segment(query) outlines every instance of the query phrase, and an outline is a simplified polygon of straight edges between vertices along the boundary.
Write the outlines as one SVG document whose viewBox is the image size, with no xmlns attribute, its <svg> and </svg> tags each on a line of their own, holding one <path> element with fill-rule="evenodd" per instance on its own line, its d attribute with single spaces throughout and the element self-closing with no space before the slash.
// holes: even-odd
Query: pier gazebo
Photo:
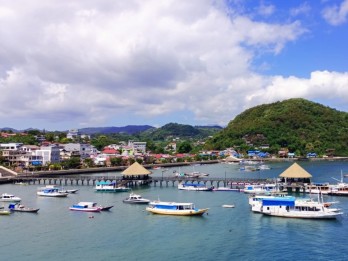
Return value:
<svg viewBox="0 0 348 261">
<path fill-rule="evenodd" d="M 137 162 L 135 162 L 120 174 L 122 174 L 122 179 L 123 181 L 127 181 L 130 183 L 128 184 L 139 185 L 145 185 L 151 183 L 151 178 L 148 176 L 153 173 L 152 172 L 148 170 L 141 165 Z"/>
<path fill-rule="evenodd" d="M 299 164 L 295 162 L 292 165 L 279 175 L 279 176 L 286 185 L 288 191 L 292 190 L 296 190 L 296 192 L 299 192 L 302 188 L 302 191 L 305 185 L 306 184 L 310 184 L 311 182 L 312 175 L 302 168 Z"/>
</svg>

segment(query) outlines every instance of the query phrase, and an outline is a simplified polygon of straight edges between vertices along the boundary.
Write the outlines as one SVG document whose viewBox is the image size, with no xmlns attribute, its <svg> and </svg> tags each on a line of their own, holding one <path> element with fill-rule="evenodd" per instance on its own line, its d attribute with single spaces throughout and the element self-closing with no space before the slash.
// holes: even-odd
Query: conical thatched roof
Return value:
<svg viewBox="0 0 348 261">
<path fill-rule="evenodd" d="M 122 175 L 128 176 L 139 175 L 148 175 L 152 173 L 152 172 L 146 169 L 137 162 L 135 162 L 125 170 L 122 173 Z"/>
<path fill-rule="evenodd" d="M 313 176 L 309 173 L 298 164 L 296 163 L 294 163 L 282 173 L 281 172 L 280 177 L 287 178 L 310 178 Z"/>
</svg>

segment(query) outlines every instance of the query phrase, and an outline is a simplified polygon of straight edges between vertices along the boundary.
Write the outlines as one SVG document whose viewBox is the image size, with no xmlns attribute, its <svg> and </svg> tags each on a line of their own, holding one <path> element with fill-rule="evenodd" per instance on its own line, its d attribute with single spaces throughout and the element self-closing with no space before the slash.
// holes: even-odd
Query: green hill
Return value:
<svg viewBox="0 0 348 261">
<path fill-rule="evenodd" d="M 315 152 L 322 155 L 328 153 L 328 149 L 336 155 L 348 155 L 348 113 L 339 111 L 307 100 L 297 98 L 274 103 L 261 105 L 251 108 L 242 113 L 229 123 L 227 127 L 217 134 L 207 142 L 207 146 L 211 149 L 219 149 L 236 146 L 243 150 L 260 147 L 263 145 L 269 145 L 269 152 L 276 153 L 281 148 L 287 148 L 298 155 L 304 155 L 309 152 Z"/>
<path fill-rule="evenodd" d="M 194 126 L 175 123 L 169 123 L 157 129 L 151 129 L 144 132 L 139 135 L 143 138 L 147 138 L 156 141 L 160 140 L 164 140 L 172 138 L 184 138 L 196 139 L 205 138 L 211 136 L 220 131 L 222 128 L 218 126 Z"/>
</svg>

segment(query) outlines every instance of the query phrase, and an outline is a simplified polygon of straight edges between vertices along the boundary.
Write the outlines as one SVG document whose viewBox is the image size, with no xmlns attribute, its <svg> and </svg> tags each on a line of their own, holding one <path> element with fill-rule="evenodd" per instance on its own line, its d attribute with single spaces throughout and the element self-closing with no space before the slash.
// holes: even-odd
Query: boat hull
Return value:
<svg viewBox="0 0 348 261">
<path fill-rule="evenodd" d="M 154 214 L 166 215 L 183 216 L 201 216 L 208 211 L 208 208 L 204 209 L 192 210 L 172 210 L 158 209 L 149 207 L 145 209 L 147 210 L 147 211 Z"/>
<path fill-rule="evenodd" d="M 68 193 L 49 193 L 37 192 L 38 197 L 39 196 L 46 197 L 67 197 L 68 195 Z"/>
<path fill-rule="evenodd" d="M 85 208 L 81 209 L 83 208 L 78 208 L 70 207 L 69 209 L 73 211 L 88 212 L 100 212 L 101 210 L 102 209 L 98 207 L 92 208 Z"/>
</svg>

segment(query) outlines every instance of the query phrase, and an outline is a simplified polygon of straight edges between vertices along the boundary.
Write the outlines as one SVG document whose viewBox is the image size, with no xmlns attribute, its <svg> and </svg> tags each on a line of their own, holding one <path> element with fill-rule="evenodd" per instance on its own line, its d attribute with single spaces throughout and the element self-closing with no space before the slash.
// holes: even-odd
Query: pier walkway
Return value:
<svg viewBox="0 0 348 261">
<path fill-rule="evenodd" d="M 172 177 L 151 177 L 147 180 L 137 179 L 129 179 L 125 180 L 123 177 L 117 176 L 100 176 L 84 175 L 74 176 L 70 175 L 68 176 L 54 176 L 56 177 L 44 176 L 37 177 L 31 176 L 22 176 L 14 177 L 10 179 L 9 183 L 23 182 L 34 185 L 36 184 L 43 185 L 75 186 L 95 186 L 97 182 L 104 181 L 108 181 L 120 183 L 128 183 L 129 186 L 135 186 L 146 183 L 148 184 L 152 183 L 154 187 L 155 186 L 177 186 L 178 183 L 183 182 L 187 182 L 199 184 L 204 184 L 213 186 L 218 187 L 223 186 L 227 186 L 239 188 L 243 188 L 245 184 L 252 184 L 271 183 L 275 181 L 264 179 L 222 178 L 214 177 L 209 178 L 205 177 L 201 178 Z"/>
</svg>

